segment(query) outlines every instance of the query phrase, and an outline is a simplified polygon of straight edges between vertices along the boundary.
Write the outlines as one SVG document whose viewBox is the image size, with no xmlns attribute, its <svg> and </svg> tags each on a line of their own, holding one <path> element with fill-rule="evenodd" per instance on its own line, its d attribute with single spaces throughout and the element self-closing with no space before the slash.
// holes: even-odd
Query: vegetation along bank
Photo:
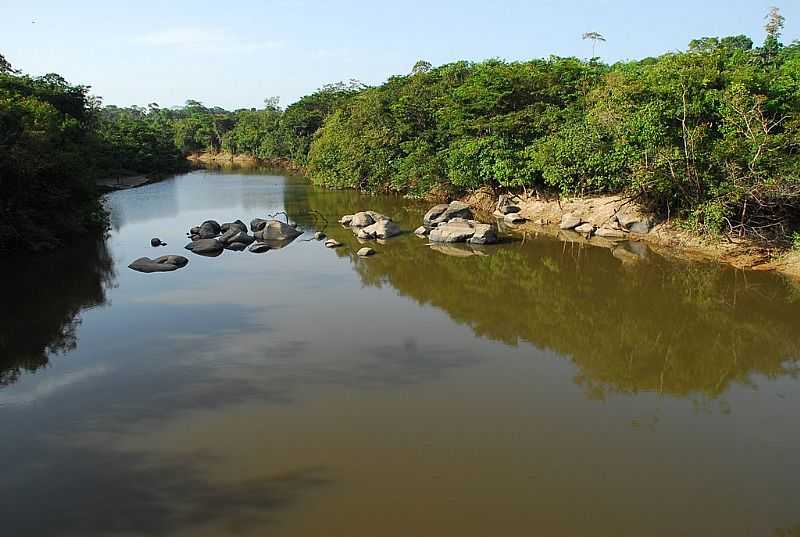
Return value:
<svg viewBox="0 0 800 537">
<path fill-rule="evenodd" d="M 368 87 L 356 81 L 328 85 L 282 109 L 276 99 L 267 99 L 263 108 L 228 111 L 192 101 L 177 109 L 104 107 L 82 86 L 72 86 L 56 75 L 29 77 L 13 71 L 7 61 L 0 77 L 0 168 L 3 197 L 0 248 L 28 247 L 39 239 L 35 231 L 43 218 L 60 221 L 58 241 L 82 230 L 102 225 L 104 217 L 92 181 L 115 171 L 135 175 L 180 169 L 189 154 L 220 154 L 234 160 L 243 156 L 301 167 L 313 182 L 326 187 L 402 193 L 411 197 L 458 198 L 480 189 L 495 198 L 509 192 L 530 199 L 620 195 L 676 233 L 749 248 L 760 247 L 772 260 L 789 257 L 800 241 L 800 42 L 781 43 L 782 16 L 773 10 L 760 47 L 744 36 L 694 39 L 685 51 L 609 65 L 597 60 L 554 57 L 521 62 L 457 62 L 437 67 L 420 60 L 407 75 L 394 76 L 380 86 Z"/>
</svg>

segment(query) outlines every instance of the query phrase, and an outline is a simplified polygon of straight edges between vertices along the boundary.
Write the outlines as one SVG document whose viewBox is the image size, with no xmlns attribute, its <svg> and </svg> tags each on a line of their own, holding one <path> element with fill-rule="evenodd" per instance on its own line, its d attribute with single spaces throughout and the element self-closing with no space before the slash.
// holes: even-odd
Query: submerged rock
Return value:
<svg viewBox="0 0 800 537">
<path fill-rule="evenodd" d="M 143 273 L 164 272 L 174 271 L 187 265 L 189 260 L 185 257 L 174 255 L 168 255 L 152 259 L 145 257 L 137 259 L 130 264 L 129 268 Z"/>
</svg>

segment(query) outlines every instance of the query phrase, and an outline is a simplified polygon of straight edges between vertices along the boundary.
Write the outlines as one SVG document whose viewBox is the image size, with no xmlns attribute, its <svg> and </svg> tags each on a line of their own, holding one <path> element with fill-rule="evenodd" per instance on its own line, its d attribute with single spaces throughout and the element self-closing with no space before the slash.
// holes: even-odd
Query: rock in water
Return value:
<svg viewBox="0 0 800 537">
<path fill-rule="evenodd" d="M 260 231 L 267 225 L 268 220 L 258 218 L 254 218 L 250 223 L 250 228 L 251 232 L 255 232 Z"/>
<path fill-rule="evenodd" d="M 339 221 L 339 223 L 345 226 L 349 226 L 352 222 L 354 215 L 344 215 Z"/>
<path fill-rule="evenodd" d="M 387 239 L 399 235 L 401 232 L 400 228 L 392 221 L 384 218 L 379 220 L 372 224 L 359 230 L 358 237 L 362 239 L 362 232 L 366 234 L 365 238 Z"/>
<path fill-rule="evenodd" d="M 237 219 L 236 221 L 229 223 L 223 223 L 220 227 L 221 233 L 225 234 L 232 229 L 235 229 L 247 233 L 247 227 L 242 221 Z"/>
<path fill-rule="evenodd" d="M 474 235 L 467 241 L 472 244 L 492 244 L 497 242 L 497 236 L 495 227 L 489 224 L 482 224 L 478 223 L 473 225 L 474 231 Z"/>
<path fill-rule="evenodd" d="M 433 207 L 424 215 L 423 220 L 423 226 L 429 226 L 442 215 L 448 208 L 450 204 L 438 204 Z"/>
<path fill-rule="evenodd" d="M 140 258 L 132 262 L 128 267 L 134 270 L 145 273 L 163 272 L 173 271 L 188 265 L 188 259 L 182 256 L 168 255 L 152 259 L 145 257 Z"/>
<path fill-rule="evenodd" d="M 207 220 L 200 225 L 198 234 L 201 239 L 210 239 L 215 237 L 220 234 L 220 225 L 216 221 L 212 220 Z"/>
<path fill-rule="evenodd" d="M 158 238 L 152 238 L 151 241 L 151 246 L 156 247 L 163 246 L 161 245 L 166 245 L 166 243 L 164 243 Z"/>
<path fill-rule="evenodd" d="M 475 233 L 475 229 L 468 221 L 460 220 L 462 221 L 449 222 L 440 224 L 430 232 L 429 239 L 433 242 L 464 242 L 472 237 Z"/>
<path fill-rule="evenodd" d="M 272 248 L 268 245 L 269 244 L 256 242 L 249 247 L 249 251 L 253 253 L 263 253 L 268 251 Z"/>
<path fill-rule="evenodd" d="M 265 222 L 260 231 L 254 233 L 255 238 L 261 241 L 290 241 L 298 237 L 302 233 L 291 226 L 281 221 L 273 219 Z"/>
<path fill-rule="evenodd" d="M 339 242 L 334 239 L 329 239 L 325 241 L 324 246 L 328 248 L 337 248 L 343 245 Z"/>
<path fill-rule="evenodd" d="M 429 229 L 424 226 L 420 226 L 414 231 L 415 235 L 422 237 L 428 235 L 429 231 Z"/>
<path fill-rule="evenodd" d="M 242 230 L 237 227 L 232 227 L 219 238 L 218 240 L 224 244 L 228 244 L 236 242 L 240 242 L 248 245 L 255 241 L 254 237 L 247 234 L 247 232 Z"/>
<path fill-rule="evenodd" d="M 561 221 L 559 227 L 563 230 L 569 230 L 574 228 L 581 224 L 582 220 L 581 218 L 572 214 L 566 214 L 562 216 Z"/>
<path fill-rule="evenodd" d="M 224 246 L 226 250 L 237 251 L 242 251 L 246 249 L 247 248 L 247 244 L 240 242 L 232 242 Z"/>
<path fill-rule="evenodd" d="M 359 250 L 358 249 L 357 255 L 361 257 L 366 257 L 371 256 L 375 254 L 375 252 L 372 248 L 366 247 Z"/>
<path fill-rule="evenodd" d="M 319 231 L 315 233 L 314 234 L 313 238 L 318 241 L 321 241 L 325 239 L 326 237 L 325 233 Z"/>
<path fill-rule="evenodd" d="M 468 204 L 458 201 L 454 201 L 449 204 L 447 208 L 439 217 L 432 220 L 432 223 L 437 223 L 448 222 L 456 218 L 461 218 L 469 220 L 473 219 L 473 214 Z"/>
<path fill-rule="evenodd" d="M 367 211 L 363 211 L 355 214 L 351 220 L 349 226 L 357 228 L 361 228 L 369 226 L 375 223 L 374 218 Z"/>
<path fill-rule="evenodd" d="M 191 242 L 185 246 L 186 249 L 200 255 L 217 255 L 223 251 L 223 244 L 219 241 L 213 238 L 209 239 L 200 239 Z"/>
<path fill-rule="evenodd" d="M 607 238 L 624 238 L 626 235 L 622 230 L 605 227 L 601 227 L 596 230 L 595 233 L 596 236 Z"/>
<path fill-rule="evenodd" d="M 594 226 L 590 223 L 584 223 L 574 228 L 574 231 L 582 234 L 589 235 L 594 231 Z"/>
</svg>

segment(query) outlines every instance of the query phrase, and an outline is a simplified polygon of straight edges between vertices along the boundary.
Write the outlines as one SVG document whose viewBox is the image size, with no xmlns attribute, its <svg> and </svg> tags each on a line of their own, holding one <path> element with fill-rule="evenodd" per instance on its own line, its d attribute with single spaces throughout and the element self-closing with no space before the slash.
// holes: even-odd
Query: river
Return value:
<svg viewBox="0 0 800 537">
<path fill-rule="evenodd" d="M 433 249 L 411 232 L 375 246 L 375 257 L 357 258 L 358 240 L 334 222 L 342 215 L 369 208 L 392 216 L 406 232 L 418 227 L 426 206 L 400 198 L 316 189 L 299 179 L 259 170 L 202 170 L 108 196 L 113 226 L 107 241 L 81 244 L 47 256 L 5 256 L 2 273 L 6 296 L 0 317 L 1 532 L 10 536 L 436 536 L 800 536 L 800 381 L 800 289 L 777 276 L 668 259 L 639 248 L 640 262 L 623 262 L 604 249 L 530 236 L 487 247 Z M 248 221 L 284 210 L 304 230 L 322 229 L 345 246 L 332 251 L 306 234 L 283 249 L 257 254 L 227 251 L 213 259 L 184 251 L 187 229 L 207 219 Z M 141 274 L 126 268 L 134 258 L 171 253 L 188 256 L 190 265 L 173 273 Z M 148 242 L 157 235 L 169 245 L 155 250 Z"/>
</svg>

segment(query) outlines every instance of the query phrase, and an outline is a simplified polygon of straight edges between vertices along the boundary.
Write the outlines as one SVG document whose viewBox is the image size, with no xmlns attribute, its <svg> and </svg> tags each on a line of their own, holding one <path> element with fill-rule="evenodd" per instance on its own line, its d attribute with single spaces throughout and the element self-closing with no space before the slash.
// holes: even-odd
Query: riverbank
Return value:
<svg viewBox="0 0 800 537">
<path fill-rule="evenodd" d="M 259 166 L 283 169 L 292 173 L 302 173 L 304 168 L 288 158 L 260 159 L 250 155 L 238 154 L 234 154 L 226 152 L 199 152 L 187 154 L 186 158 L 190 163 L 197 164 L 223 166 L 239 166 L 244 167 Z"/>
<path fill-rule="evenodd" d="M 510 227 L 514 233 L 542 233 L 575 242 L 583 242 L 597 246 L 613 248 L 614 237 L 597 236 L 598 230 L 624 230 L 624 238 L 645 243 L 660 254 L 677 258 L 695 261 L 717 261 L 742 269 L 779 272 L 800 282 L 800 252 L 790 250 L 782 245 L 759 242 L 747 238 L 711 237 L 698 235 L 682 228 L 673 221 L 663 221 L 650 214 L 630 197 L 622 195 L 612 195 L 565 198 L 543 195 L 539 193 L 497 196 L 489 189 L 479 189 L 461 199 L 488 218 L 501 215 L 495 212 L 500 204 L 507 204 L 520 208 L 518 213 L 526 222 Z M 592 231 L 577 232 L 573 227 L 565 230 L 562 221 L 566 218 L 573 217 L 590 225 Z M 622 224 L 639 223 L 630 233 Z"/>
</svg>

